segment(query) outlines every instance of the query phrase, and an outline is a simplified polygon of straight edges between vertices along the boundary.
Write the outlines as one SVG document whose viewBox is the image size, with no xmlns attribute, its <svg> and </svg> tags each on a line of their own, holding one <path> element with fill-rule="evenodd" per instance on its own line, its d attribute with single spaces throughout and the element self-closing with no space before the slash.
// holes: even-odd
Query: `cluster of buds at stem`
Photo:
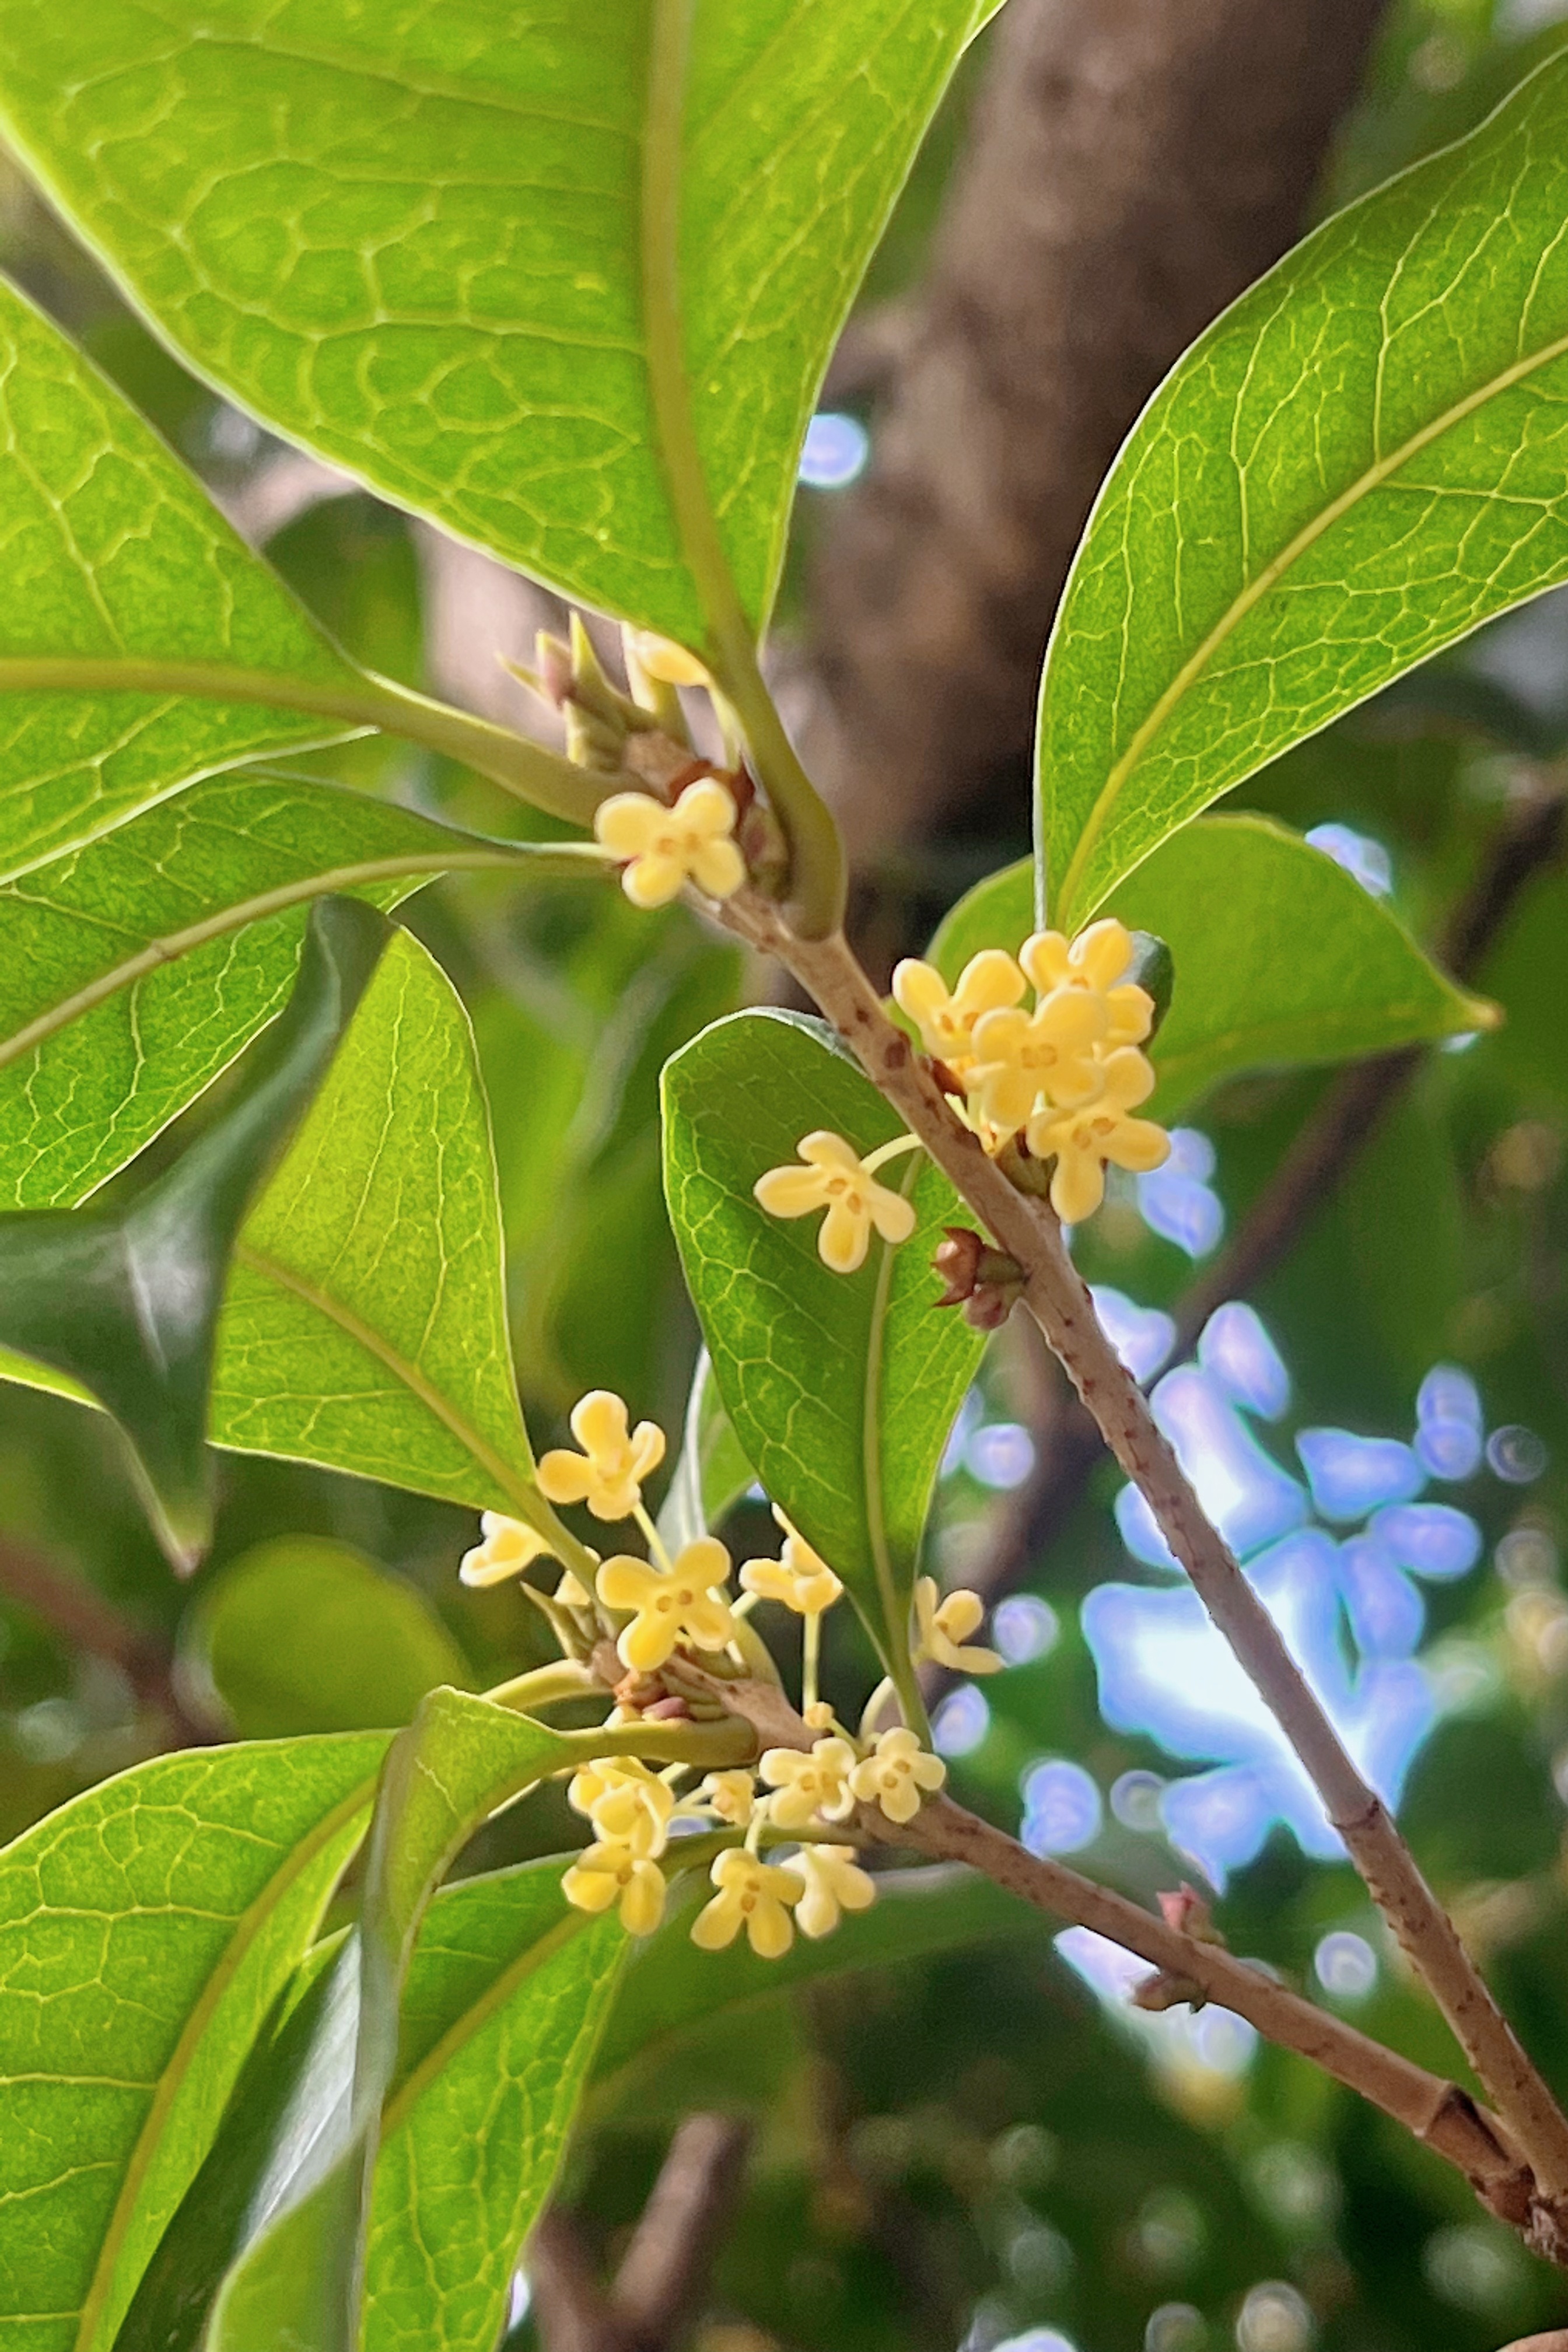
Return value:
<svg viewBox="0 0 1568 2352">
<path fill-rule="evenodd" d="M 1026 1278 L 1023 1268 L 1013 1256 L 989 1246 L 972 1228 L 948 1226 L 931 1265 L 947 1287 L 933 1304 L 940 1307 L 962 1306 L 965 1321 L 977 1329 L 988 1331 L 1001 1328 L 1022 1294 Z"/>
<path fill-rule="evenodd" d="M 1214 1920 L 1209 1903 L 1184 1881 L 1177 1890 L 1162 1892 L 1158 1898 L 1165 1925 L 1198 1943 L 1226 1950 L 1226 1939 Z M 1209 1995 L 1194 1978 L 1163 1969 L 1137 1985 L 1131 1995 L 1132 2005 L 1147 2011 L 1161 2012 L 1184 2004 L 1197 2011 L 1204 2008 Z"/>
<path fill-rule="evenodd" d="M 684 649 L 630 627 L 622 632 L 629 692 L 620 691 L 607 674 L 580 615 L 573 614 L 568 640 L 542 631 L 536 639 L 536 669 L 507 665 L 535 694 L 563 716 L 568 759 L 605 779 L 629 782 L 668 808 L 692 785 L 710 778 L 721 784 L 736 809 L 734 838 L 751 879 L 763 891 L 778 896 L 786 886 L 787 853 L 782 831 L 756 791 L 736 729 L 703 664 Z M 679 688 L 683 687 L 705 688 L 713 698 L 727 758 L 722 764 L 695 751 Z"/>
</svg>

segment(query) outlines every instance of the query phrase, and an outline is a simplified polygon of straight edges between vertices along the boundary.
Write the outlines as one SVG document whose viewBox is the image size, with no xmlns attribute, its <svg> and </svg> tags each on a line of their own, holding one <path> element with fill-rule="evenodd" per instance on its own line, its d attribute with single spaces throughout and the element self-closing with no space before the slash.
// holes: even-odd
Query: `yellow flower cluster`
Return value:
<svg viewBox="0 0 1568 2352">
<path fill-rule="evenodd" d="M 593 1914 L 617 1906 L 622 1926 L 633 1936 L 647 1937 L 660 1925 L 664 1912 L 668 1881 L 658 1864 L 666 1848 L 675 1801 L 671 1789 L 637 1759 L 604 1759 L 591 1762 L 573 1777 L 567 1801 L 591 1822 L 595 1840 L 563 1874 L 562 1890 L 570 1905 Z"/>
<path fill-rule="evenodd" d="M 1129 978 L 1133 954 L 1131 938 L 1121 922 L 1106 918 L 1071 940 L 1046 930 L 1026 940 L 1016 960 L 994 949 L 973 957 L 951 992 L 934 967 L 912 959 L 899 964 L 892 982 L 896 1000 L 963 1097 L 971 1123 L 993 1153 L 1021 1135 L 1030 1155 L 1055 1162 L 1050 1200 L 1064 1222 L 1079 1223 L 1101 1204 L 1107 1163 L 1142 1171 L 1159 1166 L 1168 1154 L 1169 1138 L 1156 1123 L 1131 1115 L 1153 1089 L 1154 1073 L 1141 1048 L 1150 1034 L 1155 1008 L 1149 993 Z M 1021 1002 L 1031 986 L 1037 1000 L 1030 1010 Z"/>
<path fill-rule="evenodd" d="M 552 1503 L 583 1504 L 600 1520 L 637 1519 L 647 1538 L 651 1559 L 623 1553 L 593 1564 L 594 1595 L 567 1570 L 554 1597 L 584 1612 L 597 1603 L 623 1664 L 635 1675 L 655 1675 L 679 1646 L 714 1654 L 734 1644 L 739 1617 L 759 1599 L 781 1603 L 803 1620 L 803 1712 L 816 1736 L 809 1748 L 776 1746 L 763 1752 L 755 1770 L 735 1768 L 710 1773 L 689 1795 L 677 1795 L 680 1766 L 661 1776 L 635 1756 L 594 1758 L 573 1775 L 567 1800 L 591 1824 L 593 1838 L 563 1874 L 566 1901 L 590 1915 L 615 1910 L 625 1930 L 637 1937 L 653 1934 L 665 1916 L 671 1827 L 707 1822 L 744 1836 L 744 1846 L 729 1844 L 711 1860 L 712 1894 L 691 1927 L 694 1942 L 716 1950 L 743 1933 L 760 1957 L 780 1957 L 799 1932 L 816 1938 L 873 1901 L 876 1887 L 849 1844 L 832 1842 L 831 1830 L 865 1803 L 904 1824 L 945 1780 L 945 1766 L 903 1727 L 854 1740 L 816 1694 L 821 1618 L 843 1595 L 842 1580 L 780 1512 L 782 1557 L 746 1560 L 740 1575 L 745 1597 L 731 1601 L 731 1556 L 718 1539 L 699 1536 L 670 1558 L 643 1505 L 642 1485 L 666 1454 L 664 1433 L 651 1421 L 632 1427 L 624 1400 L 598 1390 L 581 1399 L 569 1418 L 578 1448 L 547 1452 L 538 1465 L 539 1488 Z M 922 1579 L 914 1598 L 920 1654 L 974 1673 L 1000 1661 L 963 1645 L 984 1614 L 977 1595 L 958 1592 L 939 1602 L 935 1583 Z M 465 1582 L 484 1586 L 520 1573 L 551 1549 L 535 1529 L 499 1513 L 484 1514 L 480 1543 L 463 1558 Z M 784 1860 L 763 1858 L 763 1838 L 791 1847 Z M 612 1720 L 635 1721 L 637 1701 L 631 1697 Z"/>
</svg>

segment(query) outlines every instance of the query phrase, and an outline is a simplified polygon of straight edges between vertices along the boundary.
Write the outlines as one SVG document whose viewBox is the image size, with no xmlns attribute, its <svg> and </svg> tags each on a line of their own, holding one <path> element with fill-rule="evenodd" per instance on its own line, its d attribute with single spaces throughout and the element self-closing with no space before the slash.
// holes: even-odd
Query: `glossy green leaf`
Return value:
<svg viewBox="0 0 1568 2352">
<path fill-rule="evenodd" d="M 666 1196 L 721 1400 L 742 1446 L 771 1497 L 844 1580 L 890 1671 L 908 1676 L 906 1623 L 920 1549 L 941 1454 L 984 1344 L 956 1312 L 938 1312 L 931 1259 L 943 1223 L 963 1219 L 952 1187 L 919 1152 L 891 1163 L 882 1180 L 913 1198 L 920 1219 L 913 1237 L 895 1250 L 874 1238 L 866 1265 L 849 1277 L 828 1271 L 816 1254 L 817 1217 L 784 1222 L 764 1215 L 752 1194 L 758 1175 L 795 1160 L 798 1139 L 817 1128 L 842 1133 L 864 1154 L 900 1132 L 896 1116 L 821 1023 L 789 1013 L 752 1011 L 714 1024 L 669 1062 L 664 1078 Z"/>
<path fill-rule="evenodd" d="M 0 100 L 7 137 L 141 306 L 196 369 L 268 422 L 384 492 L 580 598 L 695 643 L 706 620 L 678 509 L 690 436 L 670 421 L 670 379 L 690 383 L 696 462 L 748 617 L 761 623 L 776 583 L 801 438 L 840 322 L 956 57 L 989 7 L 949 0 L 911 11 L 905 1 L 607 0 L 551 16 L 494 0 L 454 0 L 422 15 L 364 8 L 358 0 L 219 0 L 198 10 L 106 0 L 73 8 L 7 0 L 0 7 Z"/>
<path fill-rule="evenodd" d="M 417 1938 L 403 1998 L 398 2069 L 384 2114 L 366 2266 L 364 2343 L 370 2352 L 405 2343 L 489 2352 L 500 2334 L 519 2249 L 548 2192 L 621 1976 L 628 1943 L 616 1918 L 568 1911 L 561 1895 L 559 1861 L 463 1880 L 435 1896 Z M 357 2009 L 357 1943 L 351 1935 L 313 1950 L 300 1971 L 290 2007 L 256 2049 L 208 2158 L 156 2252 L 119 2340 L 116 2352 L 195 2352 L 222 2273 L 253 2239 L 261 2218 L 307 2171 L 344 2148 Z"/>
<path fill-rule="evenodd" d="M 603 872 L 590 852 L 488 842 L 363 794 L 290 779 L 249 775 L 204 782 L 0 890 L 0 1205 L 17 1208 L 72 1205 L 124 1164 L 216 1076 L 284 1003 L 294 978 L 310 898 L 349 891 L 390 908 L 433 872 L 510 866 L 521 878 Z"/>
<path fill-rule="evenodd" d="M 1266 818 L 1229 815 L 1195 821 L 1163 843 L 1114 892 L 1108 911 L 1169 943 L 1176 979 L 1171 1008 L 1149 1048 L 1160 1082 L 1151 1108 L 1158 1118 L 1173 1118 L 1222 1080 L 1244 1071 L 1333 1062 L 1489 1026 L 1496 1009 L 1453 985 L 1420 951 L 1393 915 L 1328 856 Z M 929 953 L 950 980 L 984 946 L 1016 950 L 1033 927 L 1033 869 L 1026 859 L 988 878 L 960 900 L 939 929 Z"/>
<path fill-rule="evenodd" d="M 448 1689 L 433 1692 L 389 1751 L 373 1821 L 360 1929 L 360 1997 L 349 2134 L 329 2168 L 283 2207 L 227 2276 L 212 2320 L 209 2352 L 358 2352 L 367 2193 L 374 2176 L 383 2102 L 396 2074 L 402 1992 L 416 1934 L 430 1897 L 462 1845 L 495 1810 L 564 1759 L 561 1737 L 531 1720 Z"/>
<path fill-rule="evenodd" d="M 700 1349 L 689 1397 L 681 1450 L 658 1521 L 665 1543 L 674 1551 L 716 1529 L 732 1507 L 754 1482 L 754 1474 L 724 1409 L 708 1351 Z"/>
<path fill-rule="evenodd" d="M 1532 75 L 1481 129 L 1328 221 L 1225 314 L 1179 362 L 1134 429 L 1104 488 L 1074 565 L 1047 656 L 1040 716 L 1040 835 L 1054 922 L 1076 929 L 1168 833 L 1247 775 L 1483 620 L 1568 576 L 1568 53 Z"/>
<path fill-rule="evenodd" d="M 331 740 L 342 725 L 266 701 L 353 692 L 360 679 L 272 572 L 247 549 L 184 467 L 107 381 L 14 288 L 0 280 L 0 525 L 6 553 L 0 573 L 0 875 L 15 875 L 101 831 L 193 779 L 273 750 Z M 258 692 L 195 698 L 166 687 L 114 689 L 89 677 L 79 689 L 42 690 L 29 679 L 29 663 L 130 665 L 150 660 L 249 677 Z"/>
<path fill-rule="evenodd" d="M 365 2352 L 490 2351 L 504 2328 L 511 2280 L 524 2237 L 544 2205 L 619 1982 L 628 1941 L 613 1914 L 592 1921 L 567 1907 L 560 1891 L 560 1864 L 543 1864 L 460 1884 L 433 1906 L 416 1949 L 404 2004 L 398 2072 L 385 2109 L 367 2251 Z"/>
<path fill-rule="evenodd" d="M 349 1547 L 320 1537 L 297 1534 L 258 1546 L 225 1567 L 202 1592 L 193 1635 L 208 1675 L 241 1738 L 279 1738 L 304 1733 L 398 1727 L 410 1720 L 425 1693 L 442 1684 L 468 1686 L 473 1678 L 468 1662 L 421 1591 Z"/>
<path fill-rule="evenodd" d="M 299 1961 L 338 1874 L 361 1833 L 385 1740 L 363 1736 L 199 1751 L 159 1759 L 89 1792 L 37 1825 L 0 1857 L 0 2306 L 6 2339 L 22 2352 L 107 2352 L 144 2267 L 210 2146 L 226 2097 L 268 2011 Z"/>
<path fill-rule="evenodd" d="M 601 2095 L 616 2094 L 644 2063 L 658 2061 L 729 2010 L 782 1996 L 827 1977 L 871 1968 L 894 1967 L 1006 1936 L 1048 1939 L 1051 1928 L 1039 1914 L 987 1879 L 955 1865 L 880 1874 L 875 1905 L 860 1914 L 844 1913 L 832 1935 L 816 1943 L 799 1937 L 780 1961 L 760 1961 L 742 1938 L 718 1954 L 700 1952 L 686 1933 L 699 1897 L 695 1889 L 659 1937 L 636 1949 L 599 2050 L 594 2081 Z"/>
<path fill-rule="evenodd" d="M 312 915 L 300 975 L 289 1010 L 258 1049 L 256 1068 L 238 1097 L 171 1168 L 119 1208 L 22 1212 L 0 1219 L 0 1341 L 79 1383 L 111 1413 L 126 1438 L 156 1528 L 173 1560 L 188 1568 L 206 1547 L 213 1511 L 212 1477 L 205 1441 L 217 1323 L 236 1236 L 265 1171 L 316 1091 L 392 933 L 382 916 L 359 901 L 336 898 L 321 903 Z"/>
<path fill-rule="evenodd" d="M 483 1508 L 528 1513 L 537 1506 L 531 1454 L 516 1395 L 506 1320 L 496 1179 L 489 1123 L 466 1013 L 450 983 L 425 949 L 398 934 L 311 1113 L 247 1220 L 230 1282 L 213 1387 L 212 1435 L 223 1445 L 309 1460 Z"/>
</svg>

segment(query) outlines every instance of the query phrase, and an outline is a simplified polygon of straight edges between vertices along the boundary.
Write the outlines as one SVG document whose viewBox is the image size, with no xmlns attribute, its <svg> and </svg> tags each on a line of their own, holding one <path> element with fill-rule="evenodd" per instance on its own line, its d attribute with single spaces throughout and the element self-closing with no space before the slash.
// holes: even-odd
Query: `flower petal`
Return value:
<svg viewBox="0 0 1568 2352">
<path fill-rule="evenodd" d="M 546 1453 L 538 1463 L 537 1478 L 540 1487 L 549 1500 L 559 1505 L 582 1502 L 596 1481 L 594 1467 L 584 1456 L 565 1449 L 554 1449 Z"/>
<path fill-rule="evenodd" d="M 685 860 L 664 851 L 642 855 L 624 871 L 621 887 L 629 900 L 643 910 L 652 910 L 673 902 L 688 879 Z"/>
<path fill-rule="evenodd" d="M 715 1950 L 723 1948 L 732 1942 L 741 1926 L 743 1916 L 738 1893 L 725 1889 L 711 1898 L 699 1914 L 690 1929 L 690 1940 L 701 1949 Z"/>
<path fill-rule="evenodd" d="M 817 1168 L 791 1166 L 773 1169 L 757 1179 L 753 1186 L 753 1196 L 767 1213 L 784 1219 L 797 1218 L 823 1207 L 825 1201 L 825 1176 Z"/>
<path fill-rule="evenodd" d="M 644 1610 L 661 1590 L 661 1581 L 656 1570 L 635 1556 L 618 1555 L 603 1561 L 596 1571 L 595 1583 L 598 1595 L 611 1609 Z"/>
<path fill-rule="evenodd" d="M 1166 1130 L 1154 1122 L 1138 1118 L 1121 1119 L 1106 1143 L 1107 1155 L 1123 1169 L 1140 1172 L 1147 1172 L 1163 1164 L 1170 1152 L 1170 1137 Z"/>
<path fill-rule="evenodd" d="M 674 817 L 685 828 L 716 838 L 731 834 L 737 818 L 737 805 L 731 793 L 716 778 L 703 777 L 684 787 L 674 805 Z"/>
<path fill-rule="evenodd" d="M 878 1232 L 886 1242 L 896 1245 L 907 1240 L 914 1230 L 917 1219 L 914 1204 L 904 1196 L 879 1184 L 870 1188 L 868 1201 L 870 1217 Z"/>
<path fill-rule="evenodd" d="M 731 897 L 742 887 L 747 877 L 747 869 L 742 851 L 731 839 L 722 838 L 704 844 L 690 856 L 689 866 L 691 877 L 707 895 L 720 901 Z"/>
<path fill-rule="evenodd" d="M 615 856 L 631 858 L 642 856 L 658 835 L 668 829 L 669 812 L 649 794 L 636 792 L 614 794 L 600 803 L 595 814 L 594 828 L 596 840 Z"/>
<path fill-rule="evenodd" d="M 870 1218 L 866 1211 L 858 1212 L 837 1199 L 831 1203 L 818 1234 L 818 1253 L 823 1261 L 833 1272 L 847 1275 L 855 1272 L 863 1265 L 868 1250 Z"/>
<path fill-rule="evenodd" d="M 1059 1151 L 1050 1187 L 1050 1202 L 1061 1222 L 1071 1224 L 1080 1223 L 1097 1212 L 1104 1198 L 1103 1165 L 1096 1154 L 1068 1146 Z"/>
</svg>

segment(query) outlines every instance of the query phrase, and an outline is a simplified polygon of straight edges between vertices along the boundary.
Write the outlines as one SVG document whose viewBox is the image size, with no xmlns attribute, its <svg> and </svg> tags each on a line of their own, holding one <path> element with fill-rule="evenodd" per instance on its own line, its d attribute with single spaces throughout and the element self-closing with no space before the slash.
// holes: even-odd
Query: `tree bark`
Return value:
<svg viewBox="0 0 1568 2352">
<path fill-rule="evenodd" d="M 1181 350 L 1300 234 L 1331 136 L 1363 73 L 1384 0 L 1012 0 L 1002 14 L 965 160 L 953 178 L 920 301 L 888 340 L 888 368 L 869 474 L 839 506 L 815 567 L 813 640 L 802 677 L 786 684 L 807 765 L 834 801 L 855 857 L 961 819 L 966 831 L 1021 809 L 1039 664 L 1052 612 L 1094 494 L 1136 413 Z"/>
</svg>

